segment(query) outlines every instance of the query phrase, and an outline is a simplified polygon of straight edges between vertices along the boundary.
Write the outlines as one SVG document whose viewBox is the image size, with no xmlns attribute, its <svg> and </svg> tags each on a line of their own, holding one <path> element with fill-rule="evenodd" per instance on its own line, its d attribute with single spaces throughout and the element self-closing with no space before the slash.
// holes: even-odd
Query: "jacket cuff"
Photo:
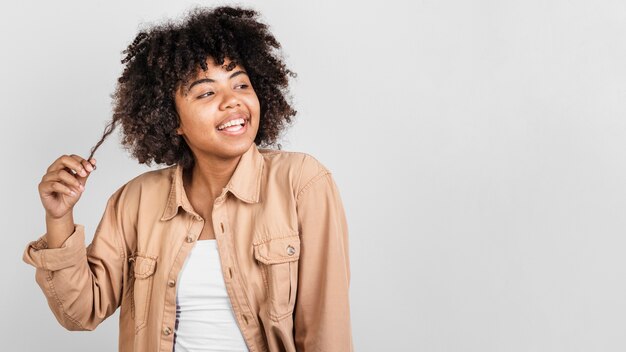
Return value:
<svg viewBox="0 0 626 352">
<path fill-rule="evenodd" d="M 29 243 L 24 251 L 23 258 L 24 262 L 37 268 L 52 271 L 59 270 L 70 267 L 76 264 L 86 255 L 86 249 L 84 241 L 84 226 L 76 223 L 74 231 L 66 240 L 61 247 L 49 249 L 44 235 L 37 240 Z"/>
</svg>

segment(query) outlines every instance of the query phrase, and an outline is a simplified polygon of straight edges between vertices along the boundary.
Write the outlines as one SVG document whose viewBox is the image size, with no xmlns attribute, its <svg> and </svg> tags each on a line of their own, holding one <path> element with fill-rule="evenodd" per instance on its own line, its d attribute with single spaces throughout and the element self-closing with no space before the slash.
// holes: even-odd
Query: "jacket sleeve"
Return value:
<svg viewBox="0 0 626 352">
<path fill-rule="evenodd" d="M 83 225 L 75 225 L 75 230 L 60 248 L 49 249 L 44 236 L 28 244 L 23 255 L 23 260 L 36 268 L 35 278 L 47 299 L 48 304 L 60 324 L 69 330 L 92 330 L 115 311 L 120 304 L 124 278 L 127 271 L 127 256 L 122 235 L 119 204 L 122 189 L 119 189 L 109 200 L 92 242 L 89 246 L 85 248 L 85 234 Z"/>
<path fill-rule="evenodd" d="M 302 188 L 297 197 L 297 208 L 301 246 L 298 274 L 298 285 L 294 316 L 294 330 L 296 346 L 299 352 L 320 351 L 353 351 L 349 302 L 349 287 L 350 275 L 347 221 L 339 192 L 330 172 L 321 167 L 320 171 Z"/>
</svg>

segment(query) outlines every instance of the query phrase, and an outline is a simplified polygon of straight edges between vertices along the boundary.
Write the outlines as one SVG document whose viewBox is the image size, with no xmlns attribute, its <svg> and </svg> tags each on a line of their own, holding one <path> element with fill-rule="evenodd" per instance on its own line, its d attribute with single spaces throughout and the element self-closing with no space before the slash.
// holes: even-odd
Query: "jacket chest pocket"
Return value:
<svg viewBox="0 0 626 352">
<path fill-rule="evenodd" d="M 156 267 L 156 257 L 147 256 L 139 254 L 137 254 L 129 259 L 132 265 L 133 280 L 132 287 L 133 298 L 131 308 L 131 315 L 135 322 L 135 332 L 138 333 L 146 325 L 148 312 L 151 299 L 153 280 Z"/>
<path fill-rule="evenodd" d="M 298 262 L 300 255 L 300 240 L 298 235 L 284 238 L 272 239 L 258 244 L 254 244 L 254 255 L 256 259 L 260 264 L 269 304 L 268 309 L 269 317 L 276 321 L 288 316 L 293 312 L 297 290 L 298 274 Z"/>
</svg>

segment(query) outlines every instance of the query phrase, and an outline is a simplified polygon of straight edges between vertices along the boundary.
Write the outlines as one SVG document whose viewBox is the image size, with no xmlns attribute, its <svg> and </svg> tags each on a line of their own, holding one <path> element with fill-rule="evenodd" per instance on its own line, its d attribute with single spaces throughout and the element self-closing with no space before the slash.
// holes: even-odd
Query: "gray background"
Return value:
<svg viewBox="0 0 626 352">
<path fill-rule="evenodd" d="M 299 113 L 296 124 L 283 138 L 284 149 L 311 153 L 332 170 L 344 201 L 349 223 L 352 273 L 351 296 L 354 341 L 358 351 L 626 351 L 626 237 L 625 139 L 626 135 L 626 2 L 622 1 L 453 1 L 254 1 L 282 45 L 288 63 L 299 75 L 293 86 L 294 101 Z M 44 232 L 44 216 L 36 187 L 47 166 L 64 152 L 86 155 L 110 117 L 110 94 L 121 71 L 120 54 L 142 25 L 183 14 L 192 1 L 45 1 L 3 2 L 0 6 L 0 110 L 2 114 L 2 216 L 0 337 L 4 351 L 114 351 L 117 346 L 117 313 L 93 332 L 69 333 L 58 325 L 34 281 L 34 269 L 20 261 L 24 246 Z M 109 140 L 98 153 L 98 167 L 75 211 L 77 221 L 94 232 L 110 193 L 147 168 L 139 166 L 119 147 L 117 136 Z"/>
</svg>

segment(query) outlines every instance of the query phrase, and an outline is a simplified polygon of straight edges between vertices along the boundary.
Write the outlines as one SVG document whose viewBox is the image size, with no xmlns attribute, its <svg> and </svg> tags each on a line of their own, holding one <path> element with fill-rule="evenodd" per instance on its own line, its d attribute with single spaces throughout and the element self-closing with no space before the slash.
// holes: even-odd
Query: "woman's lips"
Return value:
<svg viewBox="0 0 626 352">
<path fill-rule="evenodd" d="M 221 129 L 225 128 L 221 126 L 231 126 L 237 124 L 242 124 L 244 123 L 246 118 L 242 116 L 241 117 L 237 117 L 235 116 L 228 119 L 228 120 L 224 122 L 219 124 L 216 128 Z"/>
<path fill-rule="evenodd" d="M 231 126 L 221 130 L 218 129 L 218 132 L 225 134 L 229 136 L 237 136 L 242 134 L 246 132 L 248 128 L 248 120 L 244 119 L 244 123 L 242 127 L 242 125 L 237 125 Z"/>
</svg>

